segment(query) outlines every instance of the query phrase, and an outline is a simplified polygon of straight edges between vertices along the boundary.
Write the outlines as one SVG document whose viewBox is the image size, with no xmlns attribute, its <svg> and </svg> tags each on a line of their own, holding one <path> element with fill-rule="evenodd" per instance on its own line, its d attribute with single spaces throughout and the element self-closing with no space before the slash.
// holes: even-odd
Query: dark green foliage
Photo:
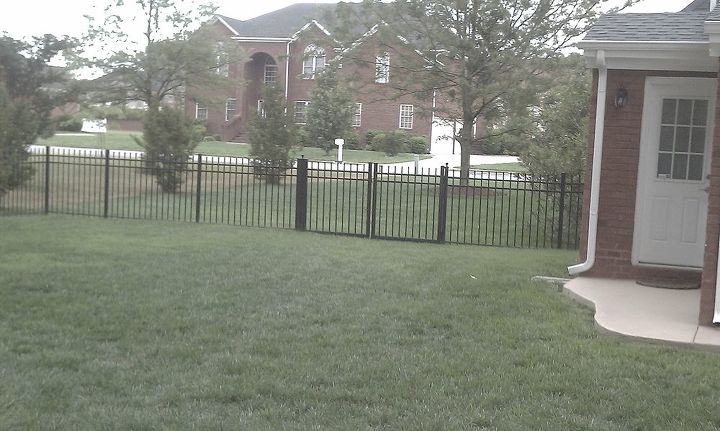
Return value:
<svg viewBox="0 0 720 431">
<path fill-rule="evenodd" d="M 344 148 L 348 150 L 354 150 L 363 149 L 361 141 L 360 136 L 357 132 L 353 131 L 349 131 L 345 136 L 345 143 Z"/>
<path fill-rule="evenodd" d="M 254 159 L 255 173 L 263 178 L 268 182 L 275 183 L 279 182 L 285 170 L 291 166 L 290 151 L 295 145 L 296 141 L 295 126 L 293 116 L 293 112 L 288 105 L 281 88 L 269 86 L 263 89 L 264 112 L 255 116 L 250 122 L 248 128 L 251 151 L 250 155 Z"/>
<path fill-rule="evenodd" d="M 425 154 L 429 153 L 428 144 L 429 146 L 428 138 L 423 136 L 410 136 L 406 143 L 406 151 L 410 153 L 419 154 Z"/>
<path fill-rule="evenodd" d="M 335 148 L 334 140 L 345 136 L 351 128 L 353 109 L 353 104 L 350 94 L 337 80 L 337 72 L 333 66 L 329 65 L 320 73 L 316 74 L 316 85 L 312 91 L 310 101 L 307 110 L 307 123 L 305 127 L 309 140 L 313 143 L 312 146 L 318 146 L 328 153 Z"/>
<path fill-rule="evenodd" d="M 53 123 L 49 116 L 52 109 L 70 99 L 73 94 L 63 84 L 65 77 L 61 70 L 48 66 L 48 62 L 69 45 L 68 41 L 57 39 L 49 34 L 41 38 L 37 38 L 30 44 L 7 37 L 0 37 L 0 196 L 21 184 L 32 176 L 32 170 L 27 166 L 20 168 L 20 162 L 28 158 L 27 147 L 35 143 L 38 138 L 52 135 Z"/>
<path fill-rule="evenodd" d="M 590 80 L 586 72 L 581 56 L 574 56 L 563 61 L 554 87 L 543 96 L 539 113 L 537 117 L 537 126 L 530 135 L 530 144 L 520 157 L 530 173 L 538 176 L 557 175 L 564 172 L 570 175 L 582 175 L 584 170 L 588 120 L 588 108 L 590 97 Z"/>
<path fill-rule="evenodd" d="M 156 112 L 148 111 L 144 124 L 143 138 L 133 137 L 139 145 L 145 149 L 145 160 L 148 173 L 155 176 L 159 185 L 164 192 L 173 193 L 179 189 L 183 181 L 183 173 L 186 169 L 188 161 L 199 141 L 199 135 L 195 134 L 192 124 L 184 116 L 182 112 L 166 106 Z"/>
<path fill-rule="evenodd" d="M 55 129 L 59 131 L 72 132 L 77 132 L 81 131 L 82 127 L 82 120 L 75 116 L 69 114 L 65 114 L 55 119 Z"/>
<path fill-rule="evenodd" d="M 374 139 L 379 142 L 376 144 L 379 151 L 383 151 L 387 156 L 395 156 L 406 149 L 408 145 L 410 137 L 406 132 L 400 131 L 393 131 L 377 135 Z"/>
</svg>

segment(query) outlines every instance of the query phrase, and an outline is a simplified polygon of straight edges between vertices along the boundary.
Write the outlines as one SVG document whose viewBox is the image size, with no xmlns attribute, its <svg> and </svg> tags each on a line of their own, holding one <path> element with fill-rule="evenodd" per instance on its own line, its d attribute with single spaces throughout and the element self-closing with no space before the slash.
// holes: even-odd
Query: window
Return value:
<svg viewBox="0 0 720 431">
<path fill-rule="evenodd" d="M 352 124 L 353 127 L 360 127 L 361 125 L 362 107 L 362 103 L 355 103 L 354 106 Z"/>
<path fill-rule="evenodd" d="M 207 106 L 203 105 L 199 104 L 201 103 L 196 102 L 195 107 L 196 110 L 195 114 L 195 118 L 199 120 L 207 120 L 208 116 L 208 110 Z"/>
<path fill-rule="evenodd" d="M 294 119 L 296 124 L 306 124 L 306 110 L 309 103 L 308 101 L 296 101 L 295 104 Z"/>
<path fill-rule="evenodd" d="M 672 99 L 663 99 L 657 171 L 657 178 L 681 180 L 702 181 L 707 131 L 708 100 Z"/>
<path fill-rule="evenodd" d="M 257 112 L 259 116 L 264 117 L 265 117 L 264 102 L 265 101 L 261 99 L 257 101 Z"/>
<path fill-rule="evenodd" d="M 270 59 L 268 59 L 264 67 L 264 85 L 274 85 L 277 81 L 278 67 L 276 64 L 272 63 Z"/>
<path fill-rule="evenodd" d="M 390 62 L 389 53 L 382 53 L 376 57 L 375 70 L 375 83 L 389 83 Z"/>
<path fill-rule="evenodd" d="M 303 68 L 303 78 L 308 79 L 314 79 L 315 73 L 324 68 L 325 64 L 326 55 L 324 50 L 314 45 L 308 45 L 304 51 Z"/>
<path fill-rule="evenodd" d="M 229 98 L 226 100 L 225 115 L 225 121 L 230 121 L 235 116 L 236 108 L 236 99 L 234 98 Z"/>
<path fill-rule="evenodd" d="M 228 77 L 229 73 L 228 56 L 226 52 L 222 43 L 218 43 L 216 46 L 216 73 L 221 76 Z"/>
<path fill-rule="evenodd" d="M 404 129 L 413 129 L 413 122 L 414 106 L 409 104 L 400 104 L 400 113 L 399 128 Z"/>
</svg>

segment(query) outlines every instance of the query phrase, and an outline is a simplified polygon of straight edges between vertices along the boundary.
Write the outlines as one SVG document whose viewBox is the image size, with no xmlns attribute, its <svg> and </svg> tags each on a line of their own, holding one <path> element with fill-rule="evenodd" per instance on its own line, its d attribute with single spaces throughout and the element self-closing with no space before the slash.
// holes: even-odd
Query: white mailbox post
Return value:
<svg viewBox="0 0 720 431">
<path fill-rule="evenodd" d="M 342 163 L 343 159 L 343 153 L 344 139 L 335 139 L 335 145 L 338 146 L 338 150 L 337 161 Z"/>
</svg>

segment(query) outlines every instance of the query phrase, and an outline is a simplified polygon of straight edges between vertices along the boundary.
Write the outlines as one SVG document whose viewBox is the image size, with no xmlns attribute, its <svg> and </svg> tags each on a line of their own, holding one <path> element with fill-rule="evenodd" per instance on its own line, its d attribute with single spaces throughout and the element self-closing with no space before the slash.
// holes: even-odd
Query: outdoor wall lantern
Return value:
<svg viewBox="0 0 720 431">
<path fill-rule="evenodd" d="M 615 106 L 617 109 L 621 109 L 626 106 L 628 98 L 628 93 L 626 89 L 622 86 L 617 90 L 617 91 L 615 99 Z"/>
</svg>

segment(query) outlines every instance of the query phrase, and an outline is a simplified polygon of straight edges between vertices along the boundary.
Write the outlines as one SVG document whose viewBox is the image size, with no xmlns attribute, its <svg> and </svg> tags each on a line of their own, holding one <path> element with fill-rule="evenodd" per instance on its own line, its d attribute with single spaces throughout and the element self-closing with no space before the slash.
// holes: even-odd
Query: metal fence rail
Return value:
<svg viewBox="0 0 720 431">
<path fill-rule="evenodd" d="M 0 215 L 50 213 L 138 219 L 151 219 L 281 228 L 373 238 L 532 248 L 574 248 L 578 246 L 583 184 L 580 178 L 563 175 L 556 178 L 535 178 L 525 174 L 473 171 L 467 181 L 461 183 L 458 170 L 446 168 L 416 171 L 412 168 L 380 165 L 376 163 L 358 164 L 319 162 L 298 159 L 292 167 L 266 166 L 247 158 L 197 155 L 187 160 L 146 161 L 141 153 L 116 151 L 78 150 L 46 147 L 45 153 L 32 155 L 16 164 L 20 185 L 0 195 Z M 161 178 L 175 182 L 172 192 L 162 191 Z"/>
</svg>

